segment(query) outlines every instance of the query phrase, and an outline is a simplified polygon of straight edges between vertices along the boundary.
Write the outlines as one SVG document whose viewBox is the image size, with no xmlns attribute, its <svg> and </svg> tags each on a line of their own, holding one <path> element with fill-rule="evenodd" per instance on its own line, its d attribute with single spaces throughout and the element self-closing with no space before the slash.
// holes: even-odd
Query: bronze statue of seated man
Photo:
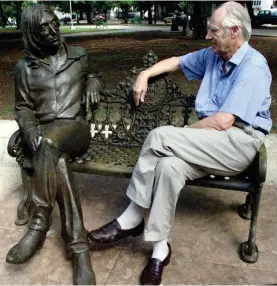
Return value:
<svg viewBox="0 0 277 286">
<path fill-rule="evenodd" d="M 32 195 L 33 212 L 29 222 L 27 234 L 8 252 L 6 259 L 7 263 L 20 264 L 26 262 L 42 247 L 47 233 L 51 225 L 51 215 L 56 200 L 59 207 L 62 227 L 61 235 L 66 247 L 68 257 L 72 259 L 74 274 L 74 284 L 95 284 L 95 278 L 90 259 L 88 238 L 83 223 L 82 211 L 78 194 L 73 186 L 72 173 L 68 165 L 70 158 L 79 157 L 88 150 L 90 139 L 90 129 L 84 118 L 85 113 L 82 107 L 84 96 L 88 106 L 92 103 L 98 101 L 104 88 L 104 84 L 99 73 L 93 72 L 86 52 L 83 48 L 67 46 L 59 36 L 59 22 L 57 16 L 42 5 L 33 5 L 24 10 L 22 16 L 22 32 L 26 56 L 18 62 L 15 68 L 15 118 L 18 124 L 31 158 L 34 169 L 34 191 Z"/>
</svg>

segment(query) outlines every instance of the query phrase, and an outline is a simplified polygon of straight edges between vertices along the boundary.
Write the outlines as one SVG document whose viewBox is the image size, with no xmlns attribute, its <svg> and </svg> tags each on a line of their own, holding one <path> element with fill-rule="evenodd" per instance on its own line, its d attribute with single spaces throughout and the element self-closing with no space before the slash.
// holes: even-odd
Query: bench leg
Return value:
<svg viewBox="0 0 277 286">
<path fill-rule="evenodd" d="M 25 169 L 21 168 L 22 181 L 23 185 L 23 194 L 20 202 L 17 208 L 17 217 L 15 221 L 15 224 L 19 226 L 27 224 L 29 220 L 29 216 L 31 204 L 32 192 L 33 185 L 32 182 L 32 174 Z"/>
<path fill-rule="evenodd" d="M 251 206 L 252 198 L 252 194 L 248 193 L 246 197 L 246 199 L 245 204 L 240 205 L 238 209 L 238 213 L 241 218 L 250 220 L 251 218 Z"/>
<path fill-rule="evenodd" d="M 259 253 L 258 248 L 256 244 L 256 229 L 258 214 L 261 195 L 262 186 L 261 184 L 255 194 L 252 194 L 251 211 L 251 218 L 249 234 L 248 241 L 244 242 L 240 245 L 240 248 L 239 252 L 241 260 L 248 263 L 255 263 L 258 259 Z"/>
</svg>

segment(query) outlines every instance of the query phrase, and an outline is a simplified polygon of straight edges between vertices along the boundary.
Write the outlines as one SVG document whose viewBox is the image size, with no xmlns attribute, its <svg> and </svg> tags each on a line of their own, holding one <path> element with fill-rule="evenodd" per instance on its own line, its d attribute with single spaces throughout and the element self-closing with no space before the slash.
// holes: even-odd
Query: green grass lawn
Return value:
<svg viewBox="0 0 277 286">
<path fill-rule="evenodd" d="M 88 26 L 85 27 L 83 25 L 82 27 L 74 26 L 76 28 L 72 30 L 71 31 L 70 26 L 61 26 L 60 29 L 61 34 L 74 33 L 89 32 L 106 31 L 110 31 L 121 30 L 119 29 L 111 29 L 103 28 L 102 26 L 97 28 L 96 27 L 95 25 L 92 25 Z"/>
<path fill-rule="evenodd" d="M 14 105 L 10 105 L 6 106 L 2 108 L 0 108 L 0 119 L 13 119 L 14 109 Z"/>
<path fill-rule="evenodd" d="M 4 28 L 0 27 L 0 33 L 8 33 L 21 32 L 18 30 L 16 30 L 16 27 L 8 27 Z"/>
<path fill-rule="evenodd" d="M 60 33 L 62 34 L 75 33 L 88 32 L 107 31 L 118 31 L 121 29 L 113 29 L 100 27 L 96 28 L 96 25 L 90 25 L 88 26 L 80 26 L 82 27 L 74 26 L 76 28 L 72 30 L 71 31 L 70 26 L 61 26 L 60 29 Z M 8 27 L 4 28 L 0 28 L 0 33 L 16 33 L 16 32 L 20 33 L 20 31 L 15 29 L 17 28 L 15 27 Z"/>
</svg>

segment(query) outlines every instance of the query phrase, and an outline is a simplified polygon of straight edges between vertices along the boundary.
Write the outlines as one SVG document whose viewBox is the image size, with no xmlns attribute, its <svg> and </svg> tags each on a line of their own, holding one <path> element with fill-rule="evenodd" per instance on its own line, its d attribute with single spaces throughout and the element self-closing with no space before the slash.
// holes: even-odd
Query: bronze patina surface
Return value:
<svg viewBox="0 0 277 286">
<path fill-rule="evenodd" d="M 29 222 L 27 233 L 22 238 L 9 252 L 6 259 L 7 263 L 20 264 L 28 261 L 43 244 L 47 232 L 51 225 L 51 214 L 56 201 L 59 205 L 62 229 L 61 233 L 66 249 L 68 257 L 72 259 L 74 272 L 74 284 L 95 284 L 95 276 L 91 266 L 87 233 L 84 227 L 81 207 L 78 193 L 74 188 L 71 168 L 69 166 L 69 160 L 85 153 L 89 147 L 90 137 L 90 131 L 89 126 L 85 119 L 85 108 L 98 101 L 104 86 L 101 75 L 94 69 L 87 53 L 83 48 L 67 46 L 59 34 L 59 22 L 57 16 L 42 5 L 33 5 L 24 10 L 22 16 L 22 29 L 23 39 L 26 56 L 18 62 L 15 68 L 15 118 L 19 126 L 22 139 L 22 148 L 18 160 L 21 166 L 23 182 L 28 194 L 28 207 L 23 209 L 29 214 L 24 213 L 24 217 L 19 218 L 18 224 Z"/>
</svg>

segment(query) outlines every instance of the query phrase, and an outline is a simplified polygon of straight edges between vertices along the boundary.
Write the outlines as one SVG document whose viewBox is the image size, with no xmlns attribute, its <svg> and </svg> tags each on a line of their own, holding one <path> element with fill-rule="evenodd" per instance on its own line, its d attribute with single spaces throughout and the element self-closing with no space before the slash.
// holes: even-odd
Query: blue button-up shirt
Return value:
<svg viewBox="0 0 277 286">
<path fill-rule="evenodd" d="M 185 55 L 180 58 L 179 64 L 188 80 L 203 80 L 197 95 L 195 109 L 199 117 L 211 116 L 217 112 L 227 112 L 236 116 L 245 123 L 251 125 L 255 128 L 261 128 L 269 132 L 272 126 L 272 122 L 269 109 L 271 102 L 270 87 L 272 79 L 268 64 L 265 58 L 256 50 L 249 46 L 248 42 L 245 42 L 226 64 L 226 72 L 224 72 L 223 67 L 224 60 L 220 56 L 213 52 L 211 48 L 202 49 L 202 50 Z"/>
</svg>

